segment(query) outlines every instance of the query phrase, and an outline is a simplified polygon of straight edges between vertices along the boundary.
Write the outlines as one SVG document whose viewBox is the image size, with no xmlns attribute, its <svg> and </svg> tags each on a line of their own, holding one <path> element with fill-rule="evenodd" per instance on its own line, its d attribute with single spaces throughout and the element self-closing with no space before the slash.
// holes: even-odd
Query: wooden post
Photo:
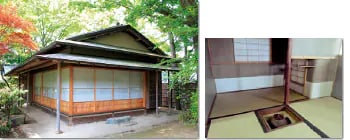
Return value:
<svg viewBox="0 0 350 140">
<path fill-rule="evenodd" d="M 146 80 L 147 82 L 146 76 L 147 78 L 146 73 L 147 72 L 143 72 L 143 108 L 146 108 L 146 90 L 147 92 L 146 85 L 147 87 L 146 82 L 147 84 Z"/>
<path fill-rule="evenodd" d="M 284 104 L 287 105 L 289 104 L 290 86 L 291 72 L 291 50 L 292 46 L 289 44 L 291 44 L 290 41 L 292 39 L 288 39 L 287 53 L 286 57 L 285 70 L 285 89 Z"/>
<path fill-rule="evenodd" d="M 158 116 L 159 115 L 158 106 L 158 85 L 159 87 L 158 83 L 159 85 L 158 78 L 158 71 L 156 71 L 156 78 L 155 76 L 156 80 L 155 79 L 156 83 L 156 115 Z"/>
<path fill-rule="evenodd" d="M 57 83 L 56 90 L 57 88 L 56 92 L 57 90 L 56 95 L 57 100 L 56 109 L 56 133 L 59 134 L 63 132 L 60 129 L 60 99 L 61 87 L 60 89 L 61 85 L 61 61 L 58 61 L 57 64 Z"/>
<path fill-rule="evenodd" d="M 74 107 L 73 100 L 73 73 L 74 75 L 73 71 L 73 67 L 71 66 L 69 66 L 69 73 L 70 77 L 69 84 L 70 85 L 69 88 L 69 111 L 68 111 L 70 116 L 74 115 L 73 114 Z M 73 125 L 72 118 L 71 116 L 69 119 L 69 125 Z"/>
<path fill-rule="evenodd" d="M 97 69 L 93 68 L 93 73 L 94 87 L 94 112 L 96 112 L 96 70 Z"/>
<path fill-rule="evenodd" d="M 43 78 L 43 72 L 41 72 L 41 86 L 40 91 L 41 89 L 40 96 L 40 104 L 43 104 L 43 81 L 44 83 Z"/>
<path fill-rule="evenodd" d="M 28 71 L 27 75 L 27 79 L 26 83 L 27 81 L 26 85 L 28 85 L 26 87 L 28 91 L 27 94 L 27 107 L 29 104 L 29 90 L 30 84 L 29 86 L 30 82 L 29 83 L 30 79 L 30 74 Z"/>
<path fill-rule="evenodd" d="M 167 83 L 168 81 L 167 85 L 168 93 L 167 91 L 168 97 L 167 101 L 168 99 L 168 114 L 172 113 L 171 112 L 171 101 L 172 103 L 171 98 L 171 91 L 169 87 L 170 83 L 170 71 L 166 72 L 168 73 L 168 79 Z"/>
</svg>

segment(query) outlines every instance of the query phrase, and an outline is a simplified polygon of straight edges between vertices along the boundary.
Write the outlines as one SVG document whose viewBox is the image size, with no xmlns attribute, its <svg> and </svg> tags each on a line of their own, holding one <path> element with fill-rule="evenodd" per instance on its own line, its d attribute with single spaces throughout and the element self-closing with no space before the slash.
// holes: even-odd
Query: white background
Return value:
<svg viewBox="0 0 350 140">
<path fill-rule="evenodd" d="M 200 0 L 199 20 L 200 44 L 200 131 L 200 139 L 205 139 L 205 65 L 205 38 L 236 38 L 234 37 L 249 38 L 255 37 L 262 38 L 336 38 L 344 38 L 344 47 L 350 39 L 349 35 L 350 31 L 349 24 L 350 26 L 350 4 L 345 0 L 286 0 Z M 344 111 L 344 139 L 350 138 L 348 125 L 349 121 L 349 106 L 347 93 L 349 92 L 348 79 L 349 66 L 347 65 L 349 57 L 346 46 L 344 48 L 344 91 L 343 95 Z"/>
</svg>

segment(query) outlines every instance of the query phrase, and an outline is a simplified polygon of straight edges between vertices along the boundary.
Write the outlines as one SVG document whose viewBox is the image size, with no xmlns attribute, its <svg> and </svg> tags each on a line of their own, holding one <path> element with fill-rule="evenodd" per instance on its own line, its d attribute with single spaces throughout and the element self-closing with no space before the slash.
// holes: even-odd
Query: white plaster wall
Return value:
<svg viewBox="0 0 350 140">
<path fill-rule="evenodd" d="M 328 81 L 326 82 L 314 83 L 310 82 L 306 82 L 305 85 L 305 91 L 304 95 L 310 98 L 310 99 L 322 97 L 328 96 L 332 96 L 331 95 L 333 85 L 333 81 Z"/>
<path fill-rule="evenodd" d="M 292 39 L 291 40 L 292 52 L 292 56 L 308 56 L 327 57 L 334 57 L 340 53 L 341 41 L 341 39 L 337 38 L 294 38 Z"/>
<path fill-rule="evenodd" d="M 284 78 L 283 80 L 283 75 L 268 75 L 266 76 L 244 77 L 234 78 L 227 78 L 215 79 L 217 93 L 220 93 L 234 91 L 246 90 L 263 88 L 281 86 L 283 86 L 284 82 L 283 84 Z"/>
</svg>

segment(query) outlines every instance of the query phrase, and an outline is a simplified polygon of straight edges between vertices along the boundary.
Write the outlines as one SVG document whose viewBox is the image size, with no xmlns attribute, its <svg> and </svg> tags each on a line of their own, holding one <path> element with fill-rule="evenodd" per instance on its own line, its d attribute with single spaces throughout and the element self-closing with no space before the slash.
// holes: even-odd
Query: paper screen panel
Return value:
<svg viewBox="0 0 350 140">
<path fill-rule="evenodd" d="M 96 69 L 96 88 L 112 88 L 113 86 L 113 71 L 111 70 L 100 69 Z"/>
<path fill-rule="evenodd" d="M 73 92 L 74 93 L 73 96 L 73 101 L 76 102 L 94 101 L 94 89 L 74 89 Z"/>
<path fill-rule="evenodd" d="M 143 86 L 143 73 L 141 72 L 135 71 L 131 71 L 130 74 L 130 87 L 137 88 L 139 88 Z"/>
<path fill-rule="evenodd" d="M 258 44 L 260 39 L 254 38 L 247 38 L 246 40 L 247 44 L 254 43 L 254 44 Z"/>
<path fill-rule="evenodd" d="M 117 100 L 125 99 L 129 99 L 129 89 L 127 88 L 120 88 L 116 89 L 115 87 L 114 92 L 114 99 Z"/>
<path fill-rule="evenodd" d="M 130 88 L 130 97 L 131 99 L 142 98 L 143 95 L 142 92 L 143 91 L 142 88 Z"/>
<path fill-rule="evenodd" d="M 265 38 L 250 38 L 246 39 L 234 39 L 234 53 L 235 61 L 238 62 L 269 62 L 270 60 L 270 44 L 269 39 Z"/>
<path fill-rule="evenodd" d="M 62 89 L 61 100 L 68 101 L 69 101 L 69 89 Z"/>
<path fill-rule="evenodd" d="M 35 90 L 34 88 L 35 92 L 35 95 L 39 96 L 41 92 L 41 87 L 42 89 L 41 85 L 42 81 L 42 73 L 36 73 L 34 76 L 34 86 Z"/>
<path fill-rule="evenodd" d="M 96 89 L 96 99 L 97 101 L 108 100 L 112 100 L 112 89 Z"/>
<path fill-rule="evenodd" d="M 56 91 L 57 83 L 56 85 L 57 81 L 57 78 L 56 80 L 57 75 L 57 71 L 56 70 L 53 70 L 45 72 L 43 74 L 43 96 L 45 97 L 52 98 L 56 99 L 56 95 L 57 89 Z"/>
<path fill-rule="evenodd" d="M 70 83 L 69 79 L 70 81 L 70 76 L 69 72 L 70 72 L 68 68 L 63 68 L 61 72 L 62 72 L 62 80 L 61 78 L 62 82 L 62 88 L 69 88 Z"/>
<path fill-rule="evenodd" d="M 129 88 L 129 71 L 115 70 L 114 73 L 114 88 Z"/>
<path fill-rule="evenodd" d="M 74 88 L 94 88 L 94 82 L 93 75 L 94 77 L 93 70 L 94 69 L 88 68 L 74 68 L 73 71 L 74 72 L 73 76 L 74 80 L 73 85 Z"/>
</svg>

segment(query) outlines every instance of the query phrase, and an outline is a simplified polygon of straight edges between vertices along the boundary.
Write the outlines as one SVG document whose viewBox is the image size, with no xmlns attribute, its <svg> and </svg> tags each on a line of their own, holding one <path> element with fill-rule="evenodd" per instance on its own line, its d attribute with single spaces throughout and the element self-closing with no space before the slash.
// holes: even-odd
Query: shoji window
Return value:
<svg viewBox="0 0 350 140">
<path fill-rule="evenodd" d="M 62 89 L 61 100 L 68 101 L 69 101 L 69 88 L 70 84 L 69 80 L 70 80 L 69 68 L 65 68 L 63 69 L 62 70 Z"/>
<path fill-rule="evenodd" d="M 96 99 L 97 101 L 106 100 L 112 100 L 112 96 L 113 80 L 113 71 L 111 70 L 100 69 L 96 69 Z"/>
<path fill-rule="evenodd" d="M 94 76 L 93 69 L 89 68 L 81 68 L 75 67 L 73 70 L 73 89 L 73 101 L 76 102 L 94 101 Z"/>
<path fill-rule="evenodd" d="M 270 62 L 271 58 L 270 57 L 270 43 L 269 39 L 265 39 L 261 38 L 257 39 L 250 38 L 244 39 L 246 38 L 235 38 L 234 41 L 234 60 L 239 63 L 241 62 L 245 63 L 246 62 L 250 63 L 253 62 Z"/>
<path fill-rule="evenodd" d="M 42 80 L 42 73 L 36 73 L 34 76 L 34 91 L 36 96 L 40 96 L 41 92 L 41 90 L 42 86 L 41 88 Z"/>
<path fill-rule="evenodd" d="M 50 98 L 52 98 L 56 99 L 56 95 L 57 89 L 56 90 L 57 83 L 56 85 L 57 81 L 57 78 L 56 80 L 57 75 L 57 71 L 56 70 L 53 70 L 45 72 L 43 74 L 43 96 Z"/>
<path fill-rule="evenodd" d="M 131 99 L 142 98 L 143 96 L 143 73 L 141 72 L 134 71 L 130 71 L 130 90 L 129 88 L 130 92 L 130 97 Z"/>
<path fill-rule="evenodd" d="M 115 70 L 114 73 L 114 99 L 118 100 L 123 99 L 129 99 L 129 71 L 117 70 Z"/>
<path fill-rule="evenodd" d="M 133 99 L 142 98 L 143 96 L 143 82 L 144 77 L 143 72 L 133 71 L 127 71 L 119 70 L 115 70 L 114 73 L 114 99 L 118 100 L 123 99 Z"/>
</svg>

